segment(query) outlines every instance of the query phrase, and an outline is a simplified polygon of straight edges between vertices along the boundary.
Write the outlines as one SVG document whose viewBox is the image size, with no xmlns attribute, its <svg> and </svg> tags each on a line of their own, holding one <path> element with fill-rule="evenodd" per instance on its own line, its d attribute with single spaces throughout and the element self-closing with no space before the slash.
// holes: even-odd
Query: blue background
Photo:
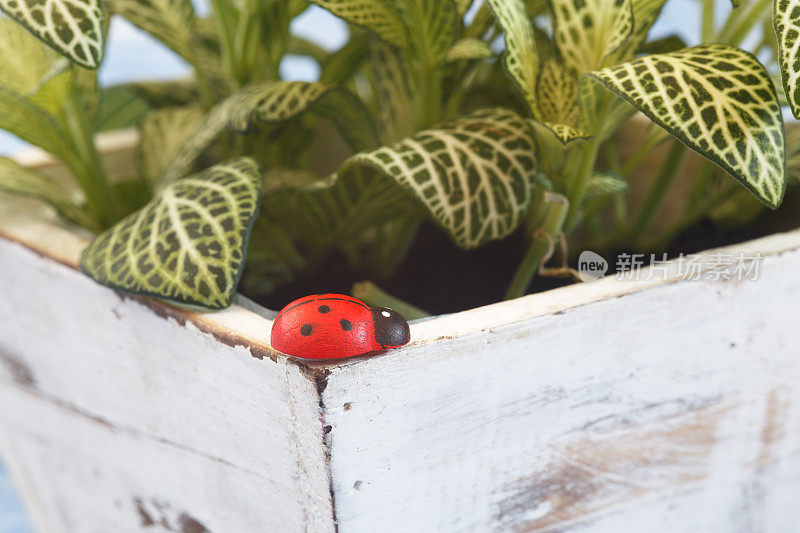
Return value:
<svg viewBox="0 0 800 533">
<path fill-rule="evenodd" d="M 143 79 L 166 79 L 187 76 L 191 70 L 180 58 L 145 34 L 123 20 L 113 20 L 109 34 L 105 59 L 99 75 L 102 84 L 109 85 Z M 655 38 L 666 36 L 674 33 L 680 35 L 689 45 L 696 44 L 700 23 L 700 10 L 698 2 L 691 0 L 669 0 L 666 5 L 659 21 L 650 35 Z M 313 7 L 293 22 L 293 32 L 314 41 L 331 50 L 340 47 L 347 39 L 347 29 L 342 22 L 317 7 Z M 0 533 L 26 533 L 31 531 L 21 504 L 0 461 Z M 285 79 L 314 81 L 319 73 L 314 61 L 303 58 L 288 58 L 281 66 L 281 73 Z M 25 143 L 6 133 L 0 131 L 0 154 L 11 154 L 25 148 Z M 724 18 L 730 8 L 728 2 L 718 2 L 718 17 Z M 198 1 L 198 7 L 201 12 L 206 10 L 204 1 Z"/>
</svg>

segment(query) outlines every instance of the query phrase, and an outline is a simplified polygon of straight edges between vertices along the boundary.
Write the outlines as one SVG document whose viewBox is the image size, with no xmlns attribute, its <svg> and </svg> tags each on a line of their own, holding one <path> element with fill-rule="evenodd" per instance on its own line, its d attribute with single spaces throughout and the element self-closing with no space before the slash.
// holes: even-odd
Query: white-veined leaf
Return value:
<svg viewBox="0 0 800 533">
<path fill-rule="evenodd" d="M 800 0 L 775 0 L 774 9 L 774 25 L 778 46 L 778 56 L 784 89 L 790 107 L 794 116 L 800 119 Z"/>
<path fill-rule="evenodd" d="M 103 52 L 103 41 L 105 33 L 105 17 L 102 0 L 0 0 L 0 9 L 27 28 L 32 34 L 75 62 L 87 68 L 97 68 L 102 60 Z"/>
<path fill-rule="evenodd" d="M 120 15 L 139 28 L 148 33 L 188 61 L 193 62 L 194 55 L 193 46 L 194 32 L 196 17 L 191 0 L 105 0 L 108 9 L 113 13 Z"/>
<path fill-rule="evenodd" d="M 574 126 L 577 120 L 580 109 L 577 102 L 577 93 L 578 83 L 576 77 L 554 58 L 549 58 L 542 66 L 537 85 L 537 100 L 544 121 L 560 124 Z"/>
<path fill-rule="evenodd" d="M 535 186 L 534 141 L 526 121 L 511 111 L 503 109 L 483 109 L 434 129 L 425 130 L 391 145 L 358 154 L 348 159 L 339 171 L 339 177 L 354 172 L 365 172 L 370 169 L 402 187 L 421 203 L 435 221 L 450 234 L 455 243 L 464 248 L 476 247 L 490 240 L 503 237 L 515 229 L 527 208 Z"/>
<path fill-rule="evenodd" d="M 389 44 L 404 47 L 406 43 L 405 29 L 400 16 L 391 0 L 309 0 L 348 22 L 361 26 L 372 31 Z"/>
<path fill-rule="evenodd" d="M 491 57 L 495 54 L 489 45 L 480 39 L 467 37 L 458 40 L 448 51 L 446 57 L 447 61 L 451 62 L 461 60 L 483 59 Z"/>
<path fill-rule="evenodd" d="M 188 173 L 196 159 L 227 127 L 238 133 L 246 133 L 255 121 L 267 124 L 279 123 L 294 118 L 311 109 L 335 122 L 346 139 L 358 150 L 374 146 L 378 137 L 371 116 L 357 97 L 344 87 L 332 87 L 318 83 L 269 81 L 245 87 L 216 106 L 199 122 L 187 141 L 179 149 L 163 173 L 161 183 L 167 183 Z"/>
<path fill-rule="evenodd" d="M 781 203 L 785 187 L 784 148 L 784 134 L 782 117 L 774 87 L 763 66 L 750 53 L 725 45 L 702 45 L 673 53 L 648 56 L 590 73 L 594 78 L 625 99 L 688 146 L 724 169 L 751 191 L 768 206 L 775 208 Z"/>
<path fill-rule="evenodd" d="M 12 160 L 4 157 L 0 157 L 0 190 L 17 195 L 36 198 L 46 203 L 52 207 L 64 218 L 69 221 L 93 230 L 93 224 L 86 216 L 78 204 L 71 198 L 69 193 L 37 172 L 24 167 Z"/>
<path fill-rule="evenodd" d="M 434 66 L 444 62 L 447 53 L 454 43 L 460 26 L 460 22 L 454 0 L 395 0 L 408 31 L 409 43 L 419 57 L 430 66 Z"/>
<path fill-rule="evenodd" d="M 140 146 L 140 166 L 142 176 L 151 184 L 156 183 L 177 149 L 183 144 L 192 132 L 203 115 L 202 109 L 197 106 L 189 106 L 187 107 L 178 107 L 164 108 L 148 112 L 140 124 L 141 141 Z"/>
<path fill-rule="evenodd" d="M 548 141 L 554 139 L 563 144 L 567 144 L 576 141 L 581 141 L 590 138 L 589 134 L 583 131 L 563 123 L 543 122 L 542 121 L 530 120 L 529 122 L 534 129 L 537 139 L 546 137 Z"/>
<path fill-rule="evenodd" d="M 261 176 L 257 163 L 249 158 L 241 158 L 214 166 L 194 176 L 180 179 L 162 190 L 142 209 L 124 219 L 97 237 L 81 255 L 80 266 L 82 271 L 100 283 L 113 288 L 157 297 L 176 302 L 220 310 L 230 305 L 242 271 L 249 234 L 257 213 L 261 184 Z"/>
<path fill-rule="evenodd" d="M 633 10 L 631 0 L 552 0 L 552 7 L 554 22 L 554 40 L 564 65 L 570 70 L 579 75 L 604 66 L 604 60 L 621 47 L 630 37 L 634 27 Z"/>
<path fill-rule="evenodd" d="M 535 94 L 539 68 L 539 60 L 532 26 L 527 14 L 525 3 L 521 0 L 486 0 L 503 32 L 505 37 L 506 50 L 503 55 L 504 65 L 508 74 L 515 83 L 523 95 L 534 118 L 541 118 Z"/>
</svg>

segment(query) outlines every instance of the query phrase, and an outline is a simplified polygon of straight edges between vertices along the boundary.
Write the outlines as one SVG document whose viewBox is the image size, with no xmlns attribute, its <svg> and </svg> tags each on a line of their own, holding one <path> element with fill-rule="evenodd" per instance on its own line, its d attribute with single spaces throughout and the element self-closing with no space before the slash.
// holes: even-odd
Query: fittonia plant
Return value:
<svg viewBox="0 0 800 533">
<path fill-rule="evenodd" d="M 799 66 L 800 0 L 776 0 L 772 38 L 770 3 L 756 0 L 735 7 L 723 25 L 714 23 L 715 0 L 702 0 L 702 43 L 688 48 L 675 38 L 647 41 L 648 33 L 666 0 L 489 0 L 474 7 L 471 0 L 314 0 L 317 5 L 350 23 L 350 40 L 332 54 L 291 33 L 290 22 L 310 6 L 303 0 L 212 0 L 210 16 L 198 16 L 189 0 L 0 0 L 0 7 L 11 19 L 0 19 L 0 127 L 53 154 L 71 169 L 77 189 L 70 191 L 9 159 L 0 159 L 0 189 L 49 202 L 65 220 L 98 234 L 81 258 L 82 271 L 108 286 L 218 310 L 231 303 L 250 246 L 251 266 L 265 285 L 278 284 L 324 261 L 335 250 L 379 275 L 395 269 L 425 217 L 434 220 L 459 247 L 473 248 L 506 236 L 522 224 L 532 243 L 508 289 L 507 297 L 521 295 L 557 242 L 565 244 L 582 227 L 597 246 L 643 246 L 642 238 L 666 195 L 687 146 L 711 162 L 697 174 L 694 200 L 659 242 L 726 202 L 748 202 L 744 189 L 772 210 L 780 205 L 787 182 L 784 131 L 779 97 L 768 71 L 753 54 L 738 48 L 755 27 L 767 27 L 755 52 L 779 64 L 788 106 L 800 116 Z M 109 14 L 119 14 L 164 43 L 194 68 L 193 79 L 99 89 L 95 70 L 101 62 Z M 137 179 L 118 183 L 107 175 L 92 139 L 96 132 L 130 122 L 135 116 L 142 136 Z M 672 144 L 668 157 L 643 201 L 630 212 L 625 198 L 629 177 L 647 153 L 662 142 Z M 349 150 L 333 173 L 319 173 L 311 141 L 325 123 L 333 124 Z M 637 109 L 656 124 L 630 159 L 619 160 L 613 136 Z M 307 55 L 320 63 L 320 82 L 281 81 L 279 65 L 287 54 Z M 717 167 L 734 179 L 717 179 Z"/>
</svg>

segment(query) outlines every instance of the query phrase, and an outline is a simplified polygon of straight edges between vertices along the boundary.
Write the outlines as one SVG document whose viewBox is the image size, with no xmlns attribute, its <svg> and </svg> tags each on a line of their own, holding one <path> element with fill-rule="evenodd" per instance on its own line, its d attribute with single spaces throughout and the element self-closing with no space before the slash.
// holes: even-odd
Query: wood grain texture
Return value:
<svg viewBox="0 0 800 533">
<path fill-rule="evenodd" d="M 384 355 L 336 365 L 301 365 L 274 351 L 266 341 L 271 322 L 257 311 L 236 305 L 220 313 L 191 313 L 150 299 L 126 296 L 95 284 L 73 269 L 87 239 L 53 223 L 28 201 L 0 200 L 0 447 L 27 505 L 41 531 L 213 530 L 318 531 L 342 531 L 619 531 L 795 532 L 800 521 L 800 323 L 794 307 L 800 298 L 800 231 L 776 235 L 722 250 L 766 255 L 758 281 L 679 281 L 674 264 L 664 277 L 635 282 L 606 278 L 412 324 L 412 344 Z M 109 143 L 122 162 L 130 145 Z"/>
<path fill-rule="evenodd" d="M 339 531 L 655 531 L 795 531 L 800 519 L 800 325 L 793 307 L 800 298 L 800 252 L 794 251 L 765 259 L 758 281 L 732 282 L 690 281 L 666 284 L 563 311 L 490 328 L 486 334 L 467 334 L 400 351 L 396 354 L 332 368 L 323 395 Z"/>
<path fill-rule="evenodd" d="M 287 359 L 256 358 L 246 347 L 231 347 L 200 331 L 190 322 L 161 317 L 135 299 L 130 299 L 98 285 L 76 271 L 38 255 L 16 243 L 0 240 L 0 386 L 0 418 L 12 459 L 8 462 L 12 473 L 30 480 L 32 497 L 43 502 L 36 513 L 47 531 L 134 530 L 138 524 L 127 511 L 134 499 L 163 502 L 179 513 L 195 517 L 212 530 L 224 530 L 227 523 L 248 530 L 330 530 L 333 524 L 316 384 L 302 368 Z"/>
</svg>

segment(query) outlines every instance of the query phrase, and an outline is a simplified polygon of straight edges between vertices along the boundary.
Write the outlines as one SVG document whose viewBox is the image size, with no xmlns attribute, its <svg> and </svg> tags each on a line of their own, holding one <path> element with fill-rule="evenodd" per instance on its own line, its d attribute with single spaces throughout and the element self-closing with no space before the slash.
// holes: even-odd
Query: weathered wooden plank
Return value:
<svg viewBox="0 0 800 533">
<path fill-rule="evenodd" d="M 0 364 L 0 383 L 5 384 L 8 399 L 19 390 L 129 434 L 184 450 L 213 462 L 223 471 L 257 477 L 262 495 L 280 495 L 282 513 L 275 514 L 276 523 L 293 530 L 308 526 L 324 530 L 333 524 L 316 384 L 309 373 L 286 359 L 255 358 L 260 354 L 241 346 L 229 346 L 194 326 L 192 322 L 158 316 L 148 306 L 100 286 L 73 269 L 44 258 L 18 244 L 1 239 L 0 248 Z M 26 414 L 9 433 L 11 440 L 21 439 L 14 454 L 31 470 L 38 461 L 29 442 L 41 421 Z M 158 474 L 158 465 L 130 461 L 128 476 L 182 476 L 180 469 Z M 63 492 L 68 485 L 42 485 L 39 479 L 35 490 L 49 497 L 51 503 L 60 497 L 68 502 L 80 496 Z M 49 446 L 58 449 L 60 438 L 69 439 L 68 433 L 51 432 Z M 112 450 L 105 450 L 96 457 L 98 469 L 112 457 Z M 5 415 L 14 408 L 4 401 L 0 410 Z M 55 413 L 47 419 L 55 423 Z"/>
<path fill-rule="evenodd" d="M 15 450 L 24 457 L 25 475 L 35 487 L 42 513 L 35 515 L 38 529 L 44 531 L 97 532 L 151 530 L 201 533 L 207 531 L 303 531 L 302 522 L 298 520 L 290 492 L 275 492 L 272 480 L 259 473 L 235 467 L 220 460 L 135 431 L 121 428 L 40 397 L 33 392 L 6 385 L 0 385 L 3 430 L 12 432 L 15 440 L 24 443 L 25 449 Z M 323 522 L 314 522 L 312 515 L 305 524 L 309 530 L 326 530 Z"/>
<path fill-rule="evenodd" d="M 793 308 L 800 295 L 800 232 L 776 235 L 726 250 L 767 255 L 759 280 L 740 282 L 677 282 L 676 270 L 643 282 L 603 279 L 413 324 L 411 345 L 388 355 L 339 365 L 301 367 L 274 353 L 265 341 L 270 321 L 238 305 L 220 313 L 187 313 L 151 300 L 123 297 L 86 279 L 72 269 L 87 239 L 61 228 L 17 200 L 0 202 L 0 233 L 62 263 L 37 255 L 5 239 L 0 244 L 0 399 L 0 446 L 43 529 L 109 530 L 142 527 L 181 527 L 182 512 L 211 529 L 330 530 L 333 526 L 328 484 L 330 474 L 341 531 L 403 530 L 670 531 L 795 531 L 800 519 L 800 387 L 800 326 Z M 327 368 L 323 420 L 319 419 L 319 379 Z M 240 497 L 241 502 L 207 496 L 218 489 Z M 255 511 L 252 493 L 272 500 Z M 111 511 L 109 494 L 120 494 L 121 509 Z M 92 467 L 102 473 L 96 483 L 86 477 Z M 76 489 L 83 482 L 92 486 L 89 497 Z M 100 513 L 85 514 L 99 497 Z M 242 513 L 226 524 L 230 512 Z"/>
<path fill-rule="evenodd" d="M 647 531 L 792 531 L 800 522 L 800 373 L 800 326 L 793 307 L 800 298 L 800 251 L 765 258 L 757 281 L 730 282 L 690 281 L 662 284 L 623 296 L 491 328 L 489 334 L 467 334 L 400 351 L 393 355 L 332 368 L 323 397 L 330 446 L 333 486 L 340 531 L 394 530 Z"/>
</svg>

